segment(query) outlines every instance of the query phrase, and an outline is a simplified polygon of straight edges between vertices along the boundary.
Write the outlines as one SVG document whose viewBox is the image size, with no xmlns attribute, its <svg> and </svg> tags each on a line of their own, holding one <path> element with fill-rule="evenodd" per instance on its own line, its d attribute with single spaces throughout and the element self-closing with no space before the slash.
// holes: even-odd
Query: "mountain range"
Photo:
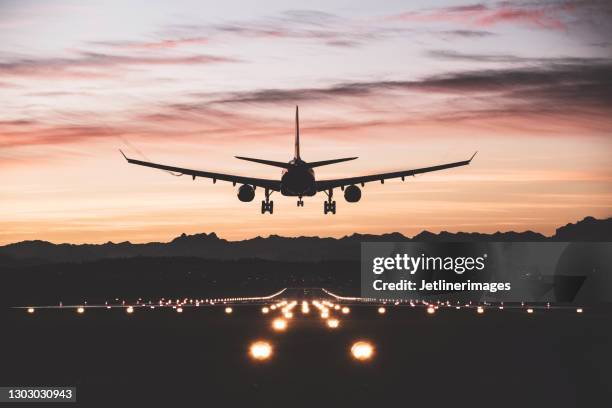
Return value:
<svg viewBox="0 0 612 408">
<path fill-rule="evenodd" d="M 453 233 L 444 231 L 436 234 L 424 231 L 410 238 L 398 232 L 380 235 L 354 234 L 340 238 L 320 237 L 285 237 L 274 235 L 265 238 L 259 237 L 238 241 L 230 241 L 220 238 L 214 233 L 203 233 L 191 235 L 182 234 L 169 242 L 157 242 L 134 244 L 129 242 L 96 244 L 59 244 L 38 240 L 26 241 L 0 246 L 0 266 L 9 266 L 18 263 L 37 264 L 61 262 L 81 262 L 113 258 L 150 257 L 193 257 L 223 260 L 230 260 L 254 258 L 277 261 L 291 261 L 295 262 L 331 260 L 359 260 L 360 242 L 397 242 L 406 241 L 429 242 L 495 242 L 588 241 L 612 241 L 612 218 L 602 219 L 587 217 L 580 221 L 568 224 L 557 229 L 554 235 L 548 237 L 534 231 L 516 232 L 498 232 L 490 234 L 457 232 Z"/>
</svg>

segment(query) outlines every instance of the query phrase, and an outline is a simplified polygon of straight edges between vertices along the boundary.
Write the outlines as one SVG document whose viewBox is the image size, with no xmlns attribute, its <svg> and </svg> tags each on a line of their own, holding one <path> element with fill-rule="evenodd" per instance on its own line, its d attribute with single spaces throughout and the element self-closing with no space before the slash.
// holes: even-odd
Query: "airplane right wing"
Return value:
<svg viewBox="0 0 612 408">
<path fill-rule="evenodd" d="M 128 163 L 162 170 L 176 173 L 190 175 L 194 178 L 199 177 L 210 178 L 215 182 L 219 180 L 231 182 L 235 185 L 237 183 L 260 187 L 274 191 L 280 191 L 280 181 L 232 175 L 182 168 L 133 159 L 129 158 L 120 150 L 120 151 Z"/>
<path fill-rule="evenodd" d="M 398 178 L 403 178 L 408 176 L 447 169 L 462 166 L 469 165 L 476 154 L 475 152 L 470 159 L 462 161 L 444 164 L 428 167 L 394 172 L 338 179 L 324 180 L 317 181 L 317 191 L 324 191 L 335 188 L 356 184 L 364 184 L 368 182 L 379 181 L 383 183 L 385 179 Z"/>
</svg>

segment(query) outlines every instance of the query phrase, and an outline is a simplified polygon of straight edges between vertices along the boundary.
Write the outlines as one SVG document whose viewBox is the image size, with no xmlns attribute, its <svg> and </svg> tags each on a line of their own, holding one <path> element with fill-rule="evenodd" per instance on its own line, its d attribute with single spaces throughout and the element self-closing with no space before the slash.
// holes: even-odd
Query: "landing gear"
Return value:
<svg viewBox="0 0 612 408">
<path fill-rule="evenodd" d="M 297 206 L 300 207 L 304 207 L 304 201 L 303 201 L 301 196 L 300 196 L 297 202 Z"/>
<path fill-rule="evenodd" d="M 273 201 L 270 201 L 269 198 L 271 194 L 268 188 L 265 191 L 265 200 L 262 201 L 261 209 L 261 213 L 264 214 L 268 212 L 273 215 Z"/>
<path fill-rule="evenodd" d="M 334 190 L 330 189 L 326 192 L 328 199 L 324 203 L 324 214 L 328 214 L 330 212 L 333 214 L 337 213 L 336 212 L 336 201 L 332 200 L 333 196 L 333 191 Z"/>
</svg>

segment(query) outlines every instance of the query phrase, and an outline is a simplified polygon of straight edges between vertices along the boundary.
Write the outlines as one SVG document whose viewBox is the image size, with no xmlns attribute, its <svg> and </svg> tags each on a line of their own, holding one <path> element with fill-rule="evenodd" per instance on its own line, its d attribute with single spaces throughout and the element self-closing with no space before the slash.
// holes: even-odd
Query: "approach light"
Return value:
<svg viewBox="0 0 612 408">
<path fill-rule="evenodd" d="M 287 326 L 287 321 L 281 318 L 278 318 L 274 320 L 273 319 L 272 326 L 275 331 L 282 331 L 286 330 Z"/>
<path fill-rule="evenodd" d="M 32 314 L 36 311 L 35 310 L 33 307 L 29 307 L 27 310 L 27 313 Z"/>
<path fill-rule="evenodd" d="M 128 306 L 130 307 L 127 307 L 126 311 L 128 314 L 132 314 L 134 312 L 134 308 L 132 306 Z"/>
<path fill-rule="evenodd" d="M 227 314 L 231 314 L 233 311 L 234 310 L 230 307 L 226 307 L 225 309 L 225 313 Z"/>
<path fill-rule="evenodd" d="M 432 306 L 428 306 L 427 311 L 428 314 L 433 315 L 435 312 L 435 308 Z"/>
<path fill-rule="evenodd" d="M 249 349 L 249 354 L 251 358 L 257 361 L 263 361 L 268 360 L 271 356 L 273 350 L 271 344 L 266 341 L 257 341 L 252 343 Z"/>
<path fill-rule="evenodd" d="M 343 307 L 341 311 L 342 311 L 343 314 L 347 314 L 351 311 L 350 310 L 349 308 L 345 306 L 346 307 Z"/>
<path fill-rule="evenodd" d="M 77 309 L 77 313 L 79 314 L 83 314 L 85 312 L 85 308 L 83 307 L 78 307 Z"/>
<path fill-rule="evenodd" d="M 267 307 L 263 307 L 261 310 L 263 314 L 268 314 L 270 309 Z"/>
<path fill-rule="evenodd" d="M 339 321 L 336 319 L 328 319 L 327 321 L 327 325 L 328 327 L 333 329 L 338 328 L 339 324 Z"/>
<path fill-rule="evenodd" d="M 378 313 L 381 314 L 381 315 L 386 313 L 386 309 L 383 307 L 379 307 L 378 309 Z"/>
<path fill-rule="evenodd" d="M 366 341 L 357 341 L 352 345 L 351 350 L 352 357 L 361 362 L 371 359 L 374 353 L 374 348 L 372 344 Z"/>
</svg>

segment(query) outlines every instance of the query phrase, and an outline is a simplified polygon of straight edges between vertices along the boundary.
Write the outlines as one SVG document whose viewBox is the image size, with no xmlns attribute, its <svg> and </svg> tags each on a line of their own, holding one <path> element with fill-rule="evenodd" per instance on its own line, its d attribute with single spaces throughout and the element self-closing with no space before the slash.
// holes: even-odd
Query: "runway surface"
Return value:
<svg viewBox="0 0 612 408">
<path fill-rule="evenodd" d="M 3 331 L 3 358 L 0 385 L 76 385 L 78 405 L 95 406 L 167 406 L 196 401 L 203 405 L 215 403 L 266 406 L 439 406 L 554 407 L 599 406 L 611 396 L 612 329 L 609 323 L 611 308 L 586 308 L 579 314 L 575 308 L 536 307 L 529 313 L 529 305 L 501 308 L 497 305 L 461 307 L 418 303 L 386 304 L 334 298 L 319 290 L 289 290 L 269 299 L 211 301 L 184 299 L 167 304 L 141 302 L 86 308 L 79 314 L 76 305 L 66 305 L 61 308 L 9 309 Z M 285 330 L 275 331 L 275 319 L 285 321 Z M 357 358 L 354 345 L 360 340 L 373 348 L 357 348 Z M 268 346 L 252 349 L 255 341 L 262 341 Z"/>
</svg>

